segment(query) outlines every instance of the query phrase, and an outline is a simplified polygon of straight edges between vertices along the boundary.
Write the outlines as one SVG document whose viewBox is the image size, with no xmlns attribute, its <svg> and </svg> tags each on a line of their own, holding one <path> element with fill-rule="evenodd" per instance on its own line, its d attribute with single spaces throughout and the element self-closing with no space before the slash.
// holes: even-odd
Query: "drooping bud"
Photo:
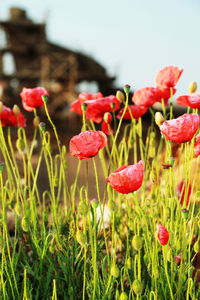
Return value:
<svg viewBox="0 0 200 300">
<path fill-rule="evenodd" d="M 123 92 L 119 90 L 116 92 L 116 97 L 119 101 L 123 102 L 125 100 L 125 96 Z"/>
<path fill-rule="evenodd" d="M 138 235 L 135 235 L 132 240 L 132 245 L 135 250 L 139 251 L 143 246 L 143 242 L 142 238 Z"/>
<path fill-rule="evenodd" d="M 120 277 L 119 276 L 119 270 L 116 264 L 114 262 L 113 265 L 111 267 L 111 275 L 116 278 Z"/>
<path fill-rule="evenodd" d="M 128 297 L 126 293 L 124 292 L 123 291 L 120 295 L 119 300 L 128 300 Z"/>
<path fill-rule="evenodd" d="M 130 88 L 130 85 L 126 84 L 124 87 L 124 92 L 127 94 L 129 94 L 131 86 Z"/>
<path fill-rule="evenodd" d="M 87 240 L 86 239 L 86 235 L 80 230 L 78 230 L 76 234 L 76 239 L 79 244 L 83 247 L 86 245 Z"/>
<path fill-rule="evenodd" d="M 155 115 L 155 122 L 159 127 L 163 124 L 165 120 L 163 116 L 160 112 L 156 112 Z"/>
<path fill-rule="evenodd" d="M 112 120 L 112 116 L 111 113 L 107 112 L 105 113 L 104 114 L 104 118 L 103 116 L 104 121 L 108 124 L 110 124 Z"/>
<path fill-rule="evenodd" d="M 143 289 L 143 285 L 141 281 L 137 279 L 132 283 L 132 288 L 136 295 L 141 294 Z"/>
<path fill-rule="evenodd" d="M 40 123 L 40 120 L 38 116 L 36 116 L 35 118 L 34 116 L 33 123 L 34 127 L 38 127 Z"/>
<path fill-rule="evenodd" d="M 197 83 L 194 81 L 192 81 L 189 85 L 188 89 L 189 93 L 195 93 L 197 89 Z"/>
<path fill-rule="evenodd" d="M 159 224 L 157 226 L 157 233 L 156 231 L 157 238 L 161 245 L 163 245 L 163 246 L 167 244 L 169 239 L 169 233 L 165 227 L 163 225 Z"/>
<path fill-rule="evenodd" d="M 15 104 L 13 107 L 13 109 L 12 109 L 16 117 L 17 116 L 21 113 L 19 112 L 21 112 L 19 107 L 17 107 L 19 106 Z"/>
<path fill-rule="evenodd" d="M 19 152 L 24 152 L 25 148 L 25 144 L 23 139 L 22 138 L 18 138 L 16 142 L 16 147 Z"/>
</svg>

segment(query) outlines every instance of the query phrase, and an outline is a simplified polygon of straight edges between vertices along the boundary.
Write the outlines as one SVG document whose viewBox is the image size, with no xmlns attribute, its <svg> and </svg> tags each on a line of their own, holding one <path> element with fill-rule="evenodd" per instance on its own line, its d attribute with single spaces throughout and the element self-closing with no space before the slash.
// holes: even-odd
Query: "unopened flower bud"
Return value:
<svg viewBox="0 0 200 300">
<path fill-rule="evenodd" d="M 141 294 L 143 289 L 143 285 L 141 281 L 137 279 L 135 280 L 134 281 L 132 285 L 132 288 L 136 295 L 139 294 Z"/>
<path fill-rule="evenodd" d="M 116 264 L 114 263 L 111 267 L 111 274 L 113 277 L 118 278 L 119 276 L 119 270 Z"/>
<path fill-rule="evenodd" d="M 49 99 L 50 98 L 46 95 L 42 95 L 41 97 L 42 97 L 43 102 L 47 103 Z"/>
<path fill-rule="evenodd" d="M 33 123 L 34 127 L 38 127 L 40 123 L 40 120 L 38 116 L 36 116 L 35 118 L 34 116 Z"/>
<path fill-rule="evenodd" d="M 190 83 L 188 89 L 189 93 L 195 93 L 197 89 L 197 83 L 194 81 Z"/>
<path fill-rule="evenodd" d="M 4 107 L 3 102 L 0 101 L 0 113 L 2 113 Z"/>
<path fill-rule="evenodd" d="M 21 113 L 19 112 L 21 112 L 19 107 L 15 104 L 13 107 L 13 109 L 12 109 L 16 117 L 17 116 Z"/>
<path fill-rule="evenodd" d="M 27 218 L 25 217 L 23 217 L 21 223 L 21 224 L 23 231 L 27 232 L 28 230 L 28 225 Z"/>
<path fill-rule="evenodd" d="M 25 148 L 25 144 L 23 139 L 19 138 L 18 138 L 16 142 L 16 147 L 19 152 L 24 152 Z"/>
<path fill-rule="evenodd" d="M 91 202 L 91 206 L 94 208 L 92 209 L 96 209 L 98 207 L 99 203 L 96 199 L 93 199 Z"/>
<path fill-rule="evenodd" d="M 85 246 L 86 244 L 86 235 L 80 230 L 78 230 L 76 234 L 76 239 L 78 243 L 82 246 Z"/>
<path fill-rule="evenodd" d="M 131 86 L 130 88 L 130 85 L 126 84 L 124 87 L 124 92 L 127 94 L 129 94 Z"/>
<path fill-rule="evenodd" d="M 123 102 L 125 100 L 125 96 L 123 92 L 119 90 L 118 90 L 116 94 L 116 98 L 120 101 Z"/>
<path fill-rule="evenodd" d="M 197 240 L 194 245 L 193 250 L 194 248 L 195 253 L 198 253 L 200 250 L 200 241 L 198 240 Z"/>
<path fill-rule="evenodd" d="M 143 246 L 143 242 L 142 238 L 138 235 L 135 235 L 132 240 L 132 246 L 135 250 L 139 251 Z"/>
<path fill-rule="evenodd" d="M 189 211 L 186 209 L 182 209 L 181 212 L 184 219 L 187 219 L 189 214 Z"/>
<path fill-rule="evenodd" d="M 104 118 L 103 116 L 104 121 L 108 124 L 110 124 L 112 120 L 112 116 L 111 113 L 107 112 L 105 113 L 104 114 Z"/>
<path fill-rule="evenodd" d="M 40 130 L 44 132 L 46 129 L 46 124 L 44 122 L 40 122 L 39 125 Z"/>
<path fill-rule="evenodd" d="M 128 300 L 128 297 L 126 293 L 124 292 L 123 291 L 120 295 L 119 300 Z"/>
<path fill-rule="evenodd" d="M 165 120 L 163 116 L 160 112 L 156 112 L 155 115 L 155 122 L 159 127 L 163 124 Z"/>
</svg>

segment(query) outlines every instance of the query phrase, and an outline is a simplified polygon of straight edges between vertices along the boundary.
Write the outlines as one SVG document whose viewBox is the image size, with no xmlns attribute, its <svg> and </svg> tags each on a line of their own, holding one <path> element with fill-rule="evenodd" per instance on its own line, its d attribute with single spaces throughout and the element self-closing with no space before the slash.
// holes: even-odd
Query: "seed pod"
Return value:
<svg viewBox="0 0 200 300">
<path fill-rule="evenodd" d="M 194 81 L 190 83 L 188 89 L 189 93 L 195 93 L 197 89 L 197 83 Z"/>
<path fill-rule="evenodd" d="M 44 132 L 46 129 L 46 124 L 44 122 L 40 122 L 39 125 L 40 130 Z"/>
<path fill-rule="evenodd" d="M 143 285 L 141 281 L 137 279 L 132 283 L 132 288 L 136 295 L 141 294 L 143 289 Z"/>
<path fill-rule="evenodd" d="M 130 88 L 130 85 L 126 84 L 124 87 L 124 92 L 127 94 L 129 94 L 131 86 Z"/>
<path fill-rule="evenodd" d="M 119 276 L 119 270 L 116 264 L 114 263 L 111 267 L 111 274 L 113 277 L 118 278 Z"/>
<path fill-rule="evenodd" d="M 143 246 L 143 242 L 142 238 L 138 235 L 135 235 L 132 240 L 132 246 L 135 250 L 139 251 Z"/>
</svg>

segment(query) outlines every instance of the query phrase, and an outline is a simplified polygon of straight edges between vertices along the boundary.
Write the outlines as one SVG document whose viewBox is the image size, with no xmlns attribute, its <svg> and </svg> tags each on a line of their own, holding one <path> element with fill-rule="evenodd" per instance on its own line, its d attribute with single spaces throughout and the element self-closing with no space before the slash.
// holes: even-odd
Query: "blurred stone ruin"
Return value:
<svg viewBox="0 0 200 300">
<path fill-rule="evenodd" d="M 77 97 L 78 89 L 81 83 L 94 84 L 97 90 L 106 95 L 113 92 L 113 83 L 115 78 L 108 75 L 105 68 L 94 59 L 82 53 L 68 49 L 48 41 L 46 34 L 46 23 L 35 23 L 27 17 L 25 10 L 14 7 L 10 9 L 10 15 L 8 21 L 0 21 L 0 101 L 11 107 L 16 103 L 22 105 L 19 94 L 24 86 L 28 88 L 39 86 L 45 87 L 50 92 L 49 112 L 52 114 L 53 118 L 58 120 L 66 117 L 68 109 L 69 103 Z"/>
</svg>

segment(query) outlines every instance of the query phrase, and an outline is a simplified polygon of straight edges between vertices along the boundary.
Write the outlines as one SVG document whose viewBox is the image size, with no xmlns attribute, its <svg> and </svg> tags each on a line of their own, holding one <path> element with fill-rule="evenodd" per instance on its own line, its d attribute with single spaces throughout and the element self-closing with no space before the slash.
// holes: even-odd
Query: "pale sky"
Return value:
<svg viewBox="0 0 200 300">
<path fill-rule="evenodd" d="M 0 11 L 0 19 L 5 20 L 8 15 L 8 9 L 12 6 L 17 6 L 28 10 L 28 16 L 32 19 L 38 22 L 46 21 L 47 25 L 47 33 L 49 40 L 72 49 L 81 51 L 86 54 L 91 55 L 99 62 L 106 67 L 109 74 L 117 77 L 116 85 L 119 87 L 128 83 L 135 89 L 154 85 L 154 81 L 156 73 L 165 66 L 172 64 L 184 69 L 178 88 L 178 94 L 187 93 L 187 88 L 189 83 L 194 80 L 200 85 L 200 0 L 125 0 L 121 1 L 115 0 L 103 0 L 99 1 L 91 0 L 75 0 L 71 1 L 65 0 L 1 0 Z"/>
</svg>

